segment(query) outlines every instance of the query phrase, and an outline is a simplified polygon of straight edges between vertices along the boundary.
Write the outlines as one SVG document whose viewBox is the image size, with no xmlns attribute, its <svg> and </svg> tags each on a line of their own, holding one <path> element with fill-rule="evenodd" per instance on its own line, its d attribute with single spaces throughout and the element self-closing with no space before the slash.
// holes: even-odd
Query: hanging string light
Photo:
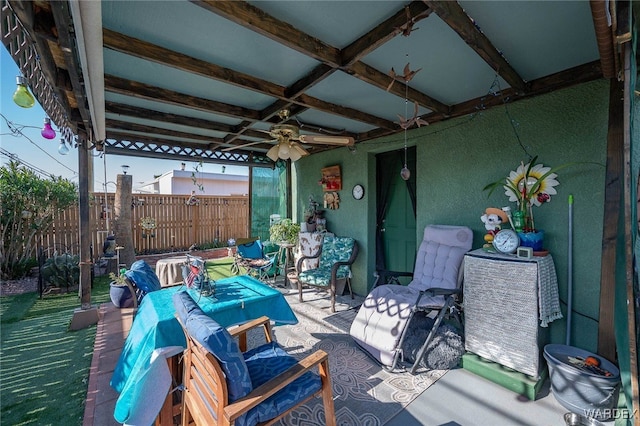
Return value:
<svg viewBox="0 0 640 426">
<path fill-rule="evenodd" d="M 16 81 L 17 87 L 14 93 L 12 98 L 15 103 L 19 106 L 23 108 L 29 108 L 33 107 L 35 103 L 35 99 L 29 91 L 27 87 L 27 82 L 26 78 L 21 75 L 16 77 Z"/>
<path fill-rule="evenodd" d="M 41 132 L 42 137 L 43 137 L 50 140 L 55 138 L 56 137 L 56 133 L 54 129 L 52 127 L 50 118 L 46 117 L 44 119 L 44 124 L 42 129 Z"/>
<path fill-rule="evenodd" d="M 60 140 L 60 144 L 58 148 L 58 153 L 61 155 L 67 155 L 69 152 L 69 148 L 66 146 L 65 141 L 62 137 Z"/>
</svg>

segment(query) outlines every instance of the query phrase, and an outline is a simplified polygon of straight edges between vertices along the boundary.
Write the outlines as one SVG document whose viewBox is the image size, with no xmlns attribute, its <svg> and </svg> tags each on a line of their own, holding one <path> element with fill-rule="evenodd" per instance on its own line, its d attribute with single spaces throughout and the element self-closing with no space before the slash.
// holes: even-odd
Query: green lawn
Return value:
<svg viewBox="0 0 640 426">
<path fill-rule="evenodd" d="M 0 297 L 0 417 L 2 425 L 61 425 L 70 426 L 82 424 L 91 361 L 96 332 L 96 325 L 76 332 L 67 330 L 74 312 L 80 305 L 77 293 L 49 296 L 40 299 L 35 292 L 21 295 Z M 207 269 L 210 277 L 215 280 L 230 276 L 231 257 L 207 261 Z M 109 302 L 109 277 L 96 277 L 92 291 L 92 303 L 96 305 Z"/>
<path fill-rule="evenodd" d="M 39 299 L 36 292 L 0 298 L 0 383 L 0 399 L 2 424 L 21 425 L 31 424 L 44 425 L 82 425 L 89 372 L 96 331 L 96 326 L 77 331 L 68 330 L 74 310 L 80 306 L 77 293 L 49 296 Z M 109 301 L 109 277 L 98 277 L 92 290 L 92 303 L 99 304 Z"/>
</svg>

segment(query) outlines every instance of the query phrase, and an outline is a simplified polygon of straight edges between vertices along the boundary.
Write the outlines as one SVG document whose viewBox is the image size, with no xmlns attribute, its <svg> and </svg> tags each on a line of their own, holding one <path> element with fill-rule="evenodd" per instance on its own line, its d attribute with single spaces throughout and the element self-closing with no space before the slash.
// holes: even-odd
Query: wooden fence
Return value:
<svg viewBox="0 0 640 426">
<path fill-rule="evenodd" d="M 188 249 L 193 243 L 200 246 L 218 243 L 225 247 L 228 239 L 245 237 L 249 235 L 249 209 L 247 196 L 197 196 L 198 205 L 187 205 L 188 195 L 133 194 L 131 226 L 133 230 L 133 238 L 136 253 L 154 253 Z M 47 233 L 39 236 L 40 246 L 46 248 L 55 247 L 59 250 L 79 251 L 79 210 L 76 205 L 57 214 L 51 227 Z M 90 197 L 90 209 L 91 241 L 94 248 L 94 255 L 102 254 L 102 247 L 109 230 L 114 230 L 112 216 L 115 195 L 111 193 L 100 193 L 92 193 Z M 151 218 L 155 221 L 156 229 L 146 230 L 141 226 L 142 218 Z"/>
</svg>

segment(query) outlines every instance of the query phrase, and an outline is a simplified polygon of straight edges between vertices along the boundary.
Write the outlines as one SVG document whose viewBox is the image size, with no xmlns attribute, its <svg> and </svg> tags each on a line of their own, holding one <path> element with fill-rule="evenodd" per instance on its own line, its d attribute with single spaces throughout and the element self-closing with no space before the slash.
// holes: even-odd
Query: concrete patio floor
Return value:
<svg viewBox="0 0 640 426">
<path fill-rule="evenodd" d="M 564 425 L 563 414 L 567 411 L 555 399 L 549 390 L 549 380 L 545 383 L 536 400 L 532 401 L 466 370 L 459 368 L 450 371 L 408 405 L 405 409 L 388 422 L 385 426 L 437 425 L 456 426 L 477 425 L 508 426 L 512 425 L 559 426 Z M 134 317 L 132 309 L 118 309 L 109 303 L 100 306 L 100 320 L 98 324 L 90 375 L 83 426 L 106 426 L 120 424 L 112 417 L 118 394 L 110 387 L 109 382 Z M 345 308 L 349 306 L 349 297 L 343 295 Z"/>
</svg>

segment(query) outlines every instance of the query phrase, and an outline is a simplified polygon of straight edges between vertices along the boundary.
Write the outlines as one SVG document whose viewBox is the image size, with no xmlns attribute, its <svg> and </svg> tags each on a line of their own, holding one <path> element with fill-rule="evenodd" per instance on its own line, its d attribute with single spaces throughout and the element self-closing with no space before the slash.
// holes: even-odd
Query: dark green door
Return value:
<svg viewBox="0 0 640 426">
<path fill-rule="evenodd" d="M 416 220 L 407 184 L 400 176 L 401 164 L 396 173 L 391 173 L 391 184 L 388 205 L 384 222 L 383 242 L 385 250 L 386 269 L 394 271 L 413 272 L 416 254 Z M 415 182 L 415 167 L 412 171 L 412 181 Z"/>
</svg>

